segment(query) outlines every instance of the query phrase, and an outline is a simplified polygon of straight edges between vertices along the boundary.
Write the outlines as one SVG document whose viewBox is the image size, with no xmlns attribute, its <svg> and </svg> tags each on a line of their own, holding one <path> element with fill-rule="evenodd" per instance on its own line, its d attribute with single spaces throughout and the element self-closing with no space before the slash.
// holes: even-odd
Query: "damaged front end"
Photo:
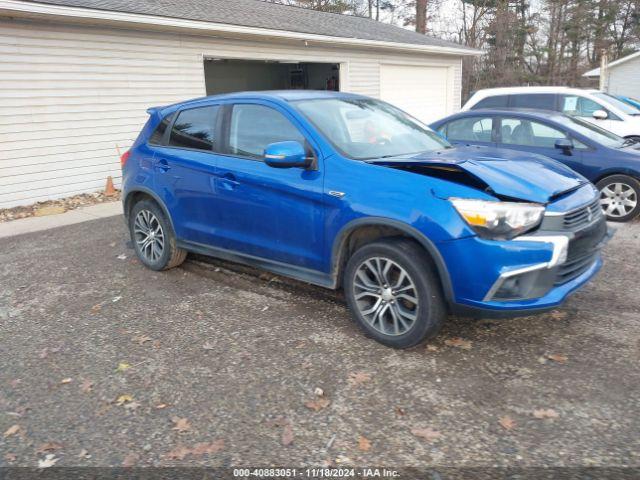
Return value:
<svg viewBox="0 0 640 480">
<path fill-rule="evenodd" d="M 446 150 L 407 157 L 384 158 L 368 161 L 375 164 L 464 185 L 480 192 L 477 198 L 452 198 L 440 182 L 433 192 L 435 197 L 448 201 L 476 235 L 440 243 L 438 247 L 447 264 L 455 266 L 449 271 L 456 297 L 456 304 L 464 311 L 466 307 L 489 314 L 530 314 L 531 310 L 542 310 L 555 307 L 597 272 L 601 264 L 599 253 L 608 236 L 605 218 L 600 208 L 598 192 L 588 181 L 563 165 L 543 157 L 516 152 L 473 147 Z"/>
</svg>

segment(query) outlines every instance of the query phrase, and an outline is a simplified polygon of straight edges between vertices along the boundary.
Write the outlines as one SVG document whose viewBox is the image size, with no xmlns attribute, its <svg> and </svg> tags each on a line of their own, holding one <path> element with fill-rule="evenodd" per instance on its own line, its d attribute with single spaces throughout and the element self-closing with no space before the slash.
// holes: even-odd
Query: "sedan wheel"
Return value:
<svg viewBox="0 0 640 480">
<path fill-rule="evenodd" d="M 630 214 L 638 206 L 638 199 L 636 191 L 628 184 L 616 182 L 606 185 L 601 191 L 601 204 L 604 212 L 608 217 L 617 218 L 621 218 Z"/>
</svg>

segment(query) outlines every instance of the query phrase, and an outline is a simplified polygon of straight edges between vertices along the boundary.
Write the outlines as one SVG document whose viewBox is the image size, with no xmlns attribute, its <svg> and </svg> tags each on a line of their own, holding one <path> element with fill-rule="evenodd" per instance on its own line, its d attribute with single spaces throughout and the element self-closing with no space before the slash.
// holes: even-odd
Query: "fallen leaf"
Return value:
<svg viewBox="0 0 640 480">
<path fill-rule="evenodd" d="M 459 337 L 455 337 L 455 338 L 445 340 L 444 343 L 449 346 L 460 348 L 465 350 L 469 350 L 472 346 L 472 342 L 470 341 L 465 340 Z"/>
<path fill-rule="evenodd" d="M 123 372 L 131 368 L 131 365 L 126 362 L 120 362 L 117 367 L 115 371 L 118 372 Z"/>
<path fill-rule="evenodd" d="M 305 402 L 305 406 L 308 408 L 317 412 L 325 408 L 331 403 L 329 399 L 325 397 L 318 397 L 318 398 Z"/>
<path fill-rule="evenodd" d="M 125 254 L 120 254 L 122 255 L 118 255 L 117 258 L 121 260 L 125 260 L 127 257 L 127 255 Z"/>
<path fill-rule="evenodd" d="M 294 438 L 294 434 L 293 429 L 290 423 L 286 423 L 284 426 L 282 434 L 281 441 L 282 445 L 287 446 L 291 444 L 293 442 Z"/>
<path fill-rule="evenodd" d="M 399 416 L 404 416 L 406 412 L 405 411 L 402 407 L 396 407 L 395 409 L 395 413 Z"/>
<path fill-rule="evenodd" d="M 53 451 L 58 450 L 63 448 L 64 447 L 60 444 L 55 442 L 49 442 L 42 444 L 36 451 L 36 453 L 45 453 L 49 451 Z"/>
<path fill-rule="evenodd" d="M 17 434 L 20 431 L 21 427 L 17 424 L 15 424 L 7 429 L 4 433 L 3 436 L 6 438 L 13 435 Z"/>
<path fill-rule="evenodd" d="M 324 396 L 324 392 L 322 388 L 316 387 L 314 390 L 314 394 L 317 396 Z"/>
<path fill-rule="evenodd" d="M 15 454 L 11 453 L 8 453 L 4 455 L 5 462 L 12 463 L 16 461 L 17 457 Z"/>
<path fill-rule="evenodd" d="M 134 411 L 138 409 L 141 405 L 140 403 L 134 400 L 124 405 L 124 408 L 129 411 Z"/>
<path fill-rule="evenodd" d="M 79 452 L 78 457 L 81 458 L 89 458 L 91 457 L 86 449 L 83 449 Z"/>
<path fill-rule="evenodd" d="M 212 454 L 218 452 L 224 448 L 224 440 L 218 439 L 213 442 L 209 443 L 198 443 L 191 449 L 191 453 L 195 456 L 199 456 L 207 454 Z"/>
<path fill-rule="evenodd" d="M 175 460 L 184 460 L 185 457 L 191 453 L 191 449 L 188 448 L 183 446 L 178 446 L 172 450 L 167 453 L 166 456 L 167 458 Z"/>
<path fill-rule="evenodd" d="M 133 401 L 133 397 L 129 395 L 125 394 L 126 395 L 121 395 L 117 398 L 116 403 L 119 406 L 121 406 L 125 404 L 126 403 L 131 402 Z"/>
<path fill-rule="evenodd" d="M 427 344 L 426 346 L 426 350 L 432 352 L 438 352 L 439 350 L 440 349 L 436 346 L 431 344 Z"/>
<path fill-rule="evenodd" d="M 411 429 L 411 433 L 415 436 L 421 438 L 430 442 L 435 440 L 441 437 L 441 433 L 429 427 L 424 428 L 415 428 Z"/>
<path fill-rule="evenodd" d="M 73 381 L 72 378 L 66 378 L 61 380 L 61 384 L 68 384 L 72 382 Z"/>
<path fill-rule="evenodd" d="M 102 304 L 97 304 L 93 306 L 90 311 L 94 314 L 98 312 L 102 309 Z"/>
<path fill-rule="evenodd" d="M 538 419 L 554 418 L 558 418 L 559 414 L 554 410 L 550 408 L 546 409 L 538 409 L 533 411 L 533 416 Z"/>
<path fill-rule="evenodd" d="M 175 416 L 171 418 L 171 421 L 175 424 L 172 430 L 175 430 L 181 433 L 187 432 L 191 430 L 191 425 L 188 419 L 186 418 L 180 418 L 176 416 Z"/>
<path fill-rule="evenodd" d="M 507 430 L 512 430 L 517 425 L 515 421 L 509 416 L 504 416 L 499 419 L 499 422 L 502 427 Z"/>
<path fill-rule="evenodd" d="M 555 310 L 550 313 L 551 318 L 555 320 L 561 320 L 567 318 L 568 314 L 568 312 Z"/>
<path fill-rule="evenodd" d="M 65 206 L 55 205 L 46 205 L 39 208 L 34 211 L 33 216 L 37 217 L 60 214 L 66 212 Z"/>
<path fill-rule="evenodd" d="M 140 458 L 138 454 L 134 453 L 128 453 L 124 458 L 122 463 L 122 467 L 128 467 L 126 468 L 132 467 L 138 462 L 139 458 Z"/>
<path fill-rule="evenodd" d="M 563 364 L 569 359 L 564 355 L 560 354 L 549 354 L 551 355 L 547 355 L 547 358 L 555 362 Z"/>
<path fill-rule="evenodd" d="M 145 335 L 141 335 L 133 338 L 132 341 L 142 346 L 143 345 L 147 342 L 151 341 L 152 340 L 151 337 L 149 337 Z"/>
<path fill-rule="evenodd" d="M 367 382 L 371 380 L 371 374 L 364 372 L 351 372 L 348 377 L 349 384 L 353 386 L 357 386 Z"/>
<path fill-rule="evenodd" d="M 42 459 L 38 460 L 38 468 L 42 469 L 51 467 L 55 465 L 58 461 L 60 459 L 56 458 L 54 454 L 47 454 L 44 459 Z"/>
<path fill-rule="evenodd" d="M 92 390 L 94 384 L 93 383 L 93 382 L 87 379 L 84 379 L 80 387 L 82 392 L 86 393 L 90 393 Z"/>
<path fill-rule="evenodd" d="M 361 435 L 359 435 L 358 440 L 358 449 L 361 451 L 366 452 L 370 450 L 371 448 L 371 442 L 365 437 Z"/>
<path fill-rule="evenodd" d="M 154 407 L 157 409 L 162 409 L 167 408 L 168 405 L 164 403 L 160 403 L 162 404 L 158 404 Z"/>
</svg>

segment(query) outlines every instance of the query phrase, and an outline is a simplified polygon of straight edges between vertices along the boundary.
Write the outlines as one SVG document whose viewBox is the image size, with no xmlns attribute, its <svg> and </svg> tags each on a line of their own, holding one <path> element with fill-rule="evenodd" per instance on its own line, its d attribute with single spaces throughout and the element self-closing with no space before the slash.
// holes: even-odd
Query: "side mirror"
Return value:
<svg viewBox="0 0 640 480">
<path fill-rule="evenodd" d="M 605 110 L 599 109 L 601 110 L 598 110 L 594 111 L 592 115 L 594 119 L 599 120 L 603 120 L 607 119 L 609 115 L 608 114 Z"/>
<path fill-rule="evenodd" d="M 569 155 L 571 155 L 571 152 L 574 147 L 573 142 L 569 139 L 564 138 L 566 139 L 560 139 L 556 140 L 555 144 L 555 148 L 558 149 L 562 150 L 564 154 Z"/>
<path fill-rule="evenodd" d="M 302 168 L 307 168 L 312 165 L 313 159 L 308 157 L 303 145 L 295 141 L 286 141 L 269 144 L 265 149 L 264 154 L 264 160 L 267 165 L 276 168 L 291 168 L 295 167 Z"/>
</svg>

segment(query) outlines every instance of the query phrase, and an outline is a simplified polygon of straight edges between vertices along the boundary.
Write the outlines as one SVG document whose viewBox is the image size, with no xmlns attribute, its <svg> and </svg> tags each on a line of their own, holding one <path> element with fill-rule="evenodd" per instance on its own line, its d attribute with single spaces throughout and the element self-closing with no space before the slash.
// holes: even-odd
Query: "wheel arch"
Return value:
<svg viewBox="0 0 640 480">
<path fill-rule="evenodd" d="M 400 236 L 411 238 L 421 245 L 435 266 L 446 299 L 449 304 L 454 302 L 453 290 L 449 273 L 443 258 L 434 243 L 418 230 L 411 226 L 399 221 L 380 217 L 366 217 L 351 221 L 341 229 L 333 243 L 331 261 L 332 277 L 336 288 L 340 287 L 346 264 L 351 255 L 361 246 L 381 238 Z"/>
<path fill-rule="evenodd" d="M 591 182 L 595 185 L 602 180 L 608 177 L 618 175 L 622 175 L 630 177 L 636 180 L 636 181 L 640 181 L 640 176 L 639 172 L 635 172 L 627 169 L 622 168 L 622 169 L 609 170 L 602 172 Z"/>
<path fill-rule="evenodd" d="M 123 208 L 125 219 L 128 223 L 129 219 L 129 216 L 134 205 L 142 198 L 149 198 L 156 202 L 163 212 L 168 220 L 174 233 L 176 232 L 173 222 L 173 220 L 166 206 L 159 196 L 150 189 L 142 187 L 137 187 L 127 192 L 123 200 Z"/>
</svg>

